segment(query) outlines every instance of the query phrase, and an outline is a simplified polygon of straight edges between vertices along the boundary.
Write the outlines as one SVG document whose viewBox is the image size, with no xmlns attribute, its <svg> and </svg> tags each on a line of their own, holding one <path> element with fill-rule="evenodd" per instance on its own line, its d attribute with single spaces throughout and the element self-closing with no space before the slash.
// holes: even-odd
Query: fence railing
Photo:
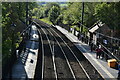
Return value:
<svg viewBox="0 0 120 80">
<path fill-rule="evenodd" d="M 103 37 L 101 41 L 97 40 L 96 43 L 100 44 L 102 46 L 102 48 L 104 48 L 104 51 L 102 51 L 104 53 L 104 57 L 107 60 L 107 57 L 109 59 L 109 58 L 113 58 L 116 59 L 118 62 L 120 62 L 120 58 L 119 58 L 120 56 L 116 56 L 115 53 L 110 50 L 112 48 L 112 45 L 108 44 L 107 45 L 110 45 L 110 47 L 109 46 L 106 46 L 102 43 L 103 42 Z M 87 34 L 81 33 L 79 34 L 79 38 L 81 34 L 84 35 L 83 42 L 85 42 L 86 44 L 90 44 L 91 41 L 90 39 L 92 38 L 90 36 L 86 35 Z M 103 36 L 106 37 L 108 39 L 108 38 L 111 38 L 115 40 L 119 40 L 120 43 L 120 39 L 114 38 L 113 37 L 106 36 L 100 33 L 98 33 L 100 36 Z M 92 34 L 97 34 L 97 32 L 96 33 L 92 33 Z M 118 55 L 120 55 L 120 53 L 118 52 Z M 97 46 L 97 45 L 94 45 L 94 46 Z M 75 36 L 77 36 L 76 34 Z M 110 42 L 109 42 L 110 43 Z M 112 44 L 112 43 L 111 43 Z M 119 44 L 118 44 L 119 45 Z M 110 48 L 110 49 L 109 48 Z M 119 50 L 118 50 L 119 51 Z"/>
</svg>

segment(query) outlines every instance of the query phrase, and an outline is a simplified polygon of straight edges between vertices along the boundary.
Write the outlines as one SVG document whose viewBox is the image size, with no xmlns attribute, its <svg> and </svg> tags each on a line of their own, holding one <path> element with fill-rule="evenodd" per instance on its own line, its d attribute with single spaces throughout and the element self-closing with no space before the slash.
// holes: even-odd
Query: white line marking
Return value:
<svg viewBox="0 0 120 80">
<path fill-rule="evenodd" d="M 103 66 L 91 55 L 88 53 L 87 52 L 87 50 L 80 45 L 81 48 L 85 51 L 86 51 L 87 54 L 98 64 L 103 70 L 110 78 L 114 78 L 114 76 Z"/>
<path fill-rule="evenodd" d="M 42 45 L 42 75 L 41 80 L 43 80 L 44 76 L 44 49 L 42 36 L 40 31 L 38 30 L 40 34 L 41 41 Z"/>
</svg>

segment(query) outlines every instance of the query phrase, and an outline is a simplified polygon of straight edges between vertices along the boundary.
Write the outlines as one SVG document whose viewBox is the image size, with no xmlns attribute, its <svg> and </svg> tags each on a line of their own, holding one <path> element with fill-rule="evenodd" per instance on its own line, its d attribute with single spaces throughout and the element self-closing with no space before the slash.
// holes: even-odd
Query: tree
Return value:
<svg viewBox="0 0 120 80">
<path fill-rule="evenodd" d="M 47 2 L 44 12 L 44 17 L 48 17 L 49 13 L 49 10 L 54 6 L 58 7 L 59 8 L 60 8 L 59 4 L 55 2 L 50 3 L 52 2 L 48 3 Z"/>
<path fill-rule="evenodd" d="M 56 24 L 56 20 L 60 14 L 60 8 L 55 6 L 54 6 L 50 9 L 48 17 L 50 21 L 54 24 Z"/>
<path fill-rule="evenodd" d="M 115 30 L 119 28 L 118 24 L 120 20 L 120 16 L 118 6 L 116 5 L 120 4 L 120 3 L 112 3 L 106 4 L 108 3 L 103 3 L 96 6 L 96 14 L 97 20 L 101 20 L 103 22 L 109 26 L 107 27 L 109 27 L 114 30 Z M 116 6 L 116 7 L 115 8 L 115 6 Z"/>
<path fill-rule="evenodd" d="M 10 61 L 14 60 L 15 56 L 15 54 L 13 54 L 14 51 L 16 47 L 16 42 L 18 38 L 20 35 L 20 30 L 19 32 L 18 26 L 21 24 L 25 23 L 26 17 L 26 3 L 16 2 L 3 2 L 2 5 L 2 61 L 3 71 L 3 75 L 5 75 L 7 70 L 8 70 L 8 67 L 6 66 L 11 66 L 10 63 L 12 64 L 14 61 L 11 63 Z M 29 5 L 29 9 L 33 9 L 35 7 L 32 5 L 36 3 L 31 3 L 30 1 Z M 14 30 L 14 31 L 11 29 L 11 24 L 13 23 L 17 25 Z M 24 29 L 21 27 L 19 27 L 21 30 L 21 28 Z M 11 50 L 14 49 L 13 51 Z M 12 33 L 14 32 L 14 34 Z M 14 37 L 12 36 L 14 35 Z"/>
<path fill-rule="evenodd" d="M 57 25 L 62 24 L 63 20 L 63 14 L 60 14 L 56 20 L 56 23 Z"/>
</svg>

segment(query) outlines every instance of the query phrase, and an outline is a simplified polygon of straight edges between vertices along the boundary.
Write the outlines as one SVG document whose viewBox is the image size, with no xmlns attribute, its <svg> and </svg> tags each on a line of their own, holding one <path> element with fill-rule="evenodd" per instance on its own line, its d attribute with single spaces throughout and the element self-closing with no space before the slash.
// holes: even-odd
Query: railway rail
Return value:
<svg viewBox="0 0 120 80">
<path fill-rule="evenodd" d="M 39 50 L 38 59 L 37 65 L 35 73 L 35 78 L 40 78 L 41 80 L 50 78 L 51 79 L 56 79 L 54 80 L 61 79 L 68 79 L 79 80 L 84 79 L 89 80 L 96 79 L 103 80 L 102 76 L 98 73 L 92 65 L 84 56 L 73 43 L 60 32 L 55 28 L 51 25 L 49 25 L 43 22 L 36 19 L 33 20 L 34 23 L 38 28 L 40 39 L 40 46 L 41 46 Z"/>
</svg>

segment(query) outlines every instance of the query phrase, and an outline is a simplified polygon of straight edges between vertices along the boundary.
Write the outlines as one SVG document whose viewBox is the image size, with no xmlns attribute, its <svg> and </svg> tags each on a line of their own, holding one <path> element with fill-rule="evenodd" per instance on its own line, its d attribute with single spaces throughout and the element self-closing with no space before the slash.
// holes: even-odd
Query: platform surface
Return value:
<svg viewBox="0 0 120 80">
<path fill-rule="evenodd" d="M 81 42 L 82 41 L 78 40 L 78 38 L 71 33 L 66 30 L 63 28 L 59 26 L 53 26 L 55 27 L 65 35 L 68 39 L 74 43 L 75 46 L 76 44 L 76 46 L 84 55 L 96 69 L 101 75 L 101 76 L 107 80 L 108 79 L 109 80 L 110 79 L 114 79 L 115 80 L 117 78 L 118 74 L 118 70 L 114 69 L 109 67 L 106 61 L 101 59 L 96 59 L 95 55 L 96 57 L 96 53 L 95 52 L 91 52 L 90 49 L 89 45 Z"/>
<path fill-rule="evenodd" d="M 32 34 L 29 40 L 26 41 L 25 47 L 25 51 L 22 51 L 22 52 L 18 58 L 16 62 L 13 66 L 12 70 L 12 74 L 11 75 L 13 79 L 19 78 L 19 79 L 34 78 L 35 72 L 37 61 L 38 56 L 39 42 L 37 41 L 39 38 L 40 37 L 35 37 L 38 36 L 38 33 L 35 33 L 34 29 L 32 32 L 31 30 L 31 34 Z M 35 34 L 37 36 L 34 37 Z"/>
</svg>

